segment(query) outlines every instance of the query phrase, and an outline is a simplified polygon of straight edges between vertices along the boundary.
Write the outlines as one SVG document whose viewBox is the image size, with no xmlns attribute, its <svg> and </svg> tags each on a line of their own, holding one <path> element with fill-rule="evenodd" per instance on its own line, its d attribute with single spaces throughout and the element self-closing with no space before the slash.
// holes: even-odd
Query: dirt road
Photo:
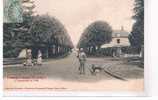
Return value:
<svg viewBox="0 0 158 100">
<path fill-rule="evenodd" d="M 123 63 L 123 61 L 112 60 L 111 58 L 89 58 L 87 59 L 86 68 L 86 74 L 84 75 L 80 75 L 78 71 L 78 69 L 79 63 L 74 52 L 67 57 L 62 59 L 54 60 L 50 60 L 46 62 L 41 66 L 31 66 L 33 67 L 18 65 L 14 65 L 4 66 L 4 87 L 6 90 L 15 89 L 28 89 L 26 88 L 35 89 L 39 89 L 43 90 L 45 88 L 46 90 L 49 89 L 59 88 L 64 89 L 60 87 L 64 87 L 67 90 L 120 90 L 118 89 L 125 90 L 132 90 L 134 91 L 139 90 L 139 91 L 143 90 L 143 69 L 138 67 L 135 65 L 128 65 Z M 105 69 L 115 75 L 125 78 L 128 81 L 123 81 L 116 78 L 103 71 L 98 73 L 97 75 L 91 75 L 89 69 L 91 66 L 91 64 L 95 64 L 100 66 L 104 66 Z"/>
</svg>

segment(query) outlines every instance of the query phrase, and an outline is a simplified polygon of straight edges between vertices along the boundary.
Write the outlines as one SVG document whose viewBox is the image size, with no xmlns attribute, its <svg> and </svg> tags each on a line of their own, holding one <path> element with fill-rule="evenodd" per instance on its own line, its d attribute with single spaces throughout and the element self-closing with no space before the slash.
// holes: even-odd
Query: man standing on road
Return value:
<svg viewBox="0 0 158 100">
<path fill-rule="evenodd" d="M 83 48 L 81 48 L 78 54 L 78 57 L 80 65 L 79 68 L 80 74 L 85 74 L 85 67 L 86 59 L 86 55 L 83 50 Z"/>
</svg>

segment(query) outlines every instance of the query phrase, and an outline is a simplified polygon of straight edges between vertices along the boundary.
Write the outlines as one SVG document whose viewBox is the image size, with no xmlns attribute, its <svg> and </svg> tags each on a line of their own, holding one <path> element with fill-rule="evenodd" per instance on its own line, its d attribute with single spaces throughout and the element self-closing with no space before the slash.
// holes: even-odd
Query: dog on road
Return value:
<svg viewBox="0 0 158 100">
<path fill-rule="evenodd" d="M 98 73 L 105 70 L 104 69 L 102 66 L 98 65 L 92 64 L 90 69 L 89 69 L 92 75 L 96 75 Z"/>
</svg>

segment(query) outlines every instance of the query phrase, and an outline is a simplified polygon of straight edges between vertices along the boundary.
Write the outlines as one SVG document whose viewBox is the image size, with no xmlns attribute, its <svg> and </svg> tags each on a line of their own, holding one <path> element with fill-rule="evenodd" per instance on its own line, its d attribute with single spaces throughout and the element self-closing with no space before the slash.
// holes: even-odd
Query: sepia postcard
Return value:
<svg viewBox="0 0 158 100">
<path fill-rule="evenodd" d="M 136 96 L 144 92 L 145 88 L 144 81 L 144 11 L 144 0 L 3 0 L 3 92 L 5 96 L 79 96 L 116 96 L 112 93 L 115 93 L 118 97 L 120 92 L 124 95 L 127 93 Z"/>
</svg>

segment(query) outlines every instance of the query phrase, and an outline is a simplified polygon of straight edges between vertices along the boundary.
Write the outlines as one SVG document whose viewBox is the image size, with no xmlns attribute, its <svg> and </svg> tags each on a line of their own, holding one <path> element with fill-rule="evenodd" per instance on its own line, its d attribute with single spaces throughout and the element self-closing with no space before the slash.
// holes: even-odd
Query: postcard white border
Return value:
<svg viewBox="0 0 158 100">
<path fill-rule="evenodd" d="M 18 92 L 14 92 L 6 94 L 4 93 L 0 93 L 3 94 L 5 96 L 145 96 L 150 95 L 151 91 L 151 86 L 150 88 L 151 84 L 151 74 L 152 76 L 151 68 L 149 62 L 150 64 L 150 60 L 149 56 L 150 56 L 149 52 L 152 52 L 148 49 L 150 49 L 149 43 L 150 39 L 149 37 L 150 37 L 148 33 L 149 33 L 149 32 L 148 28 L 150 24 L 149 25 L 148 19 L 150 16 L 149 17 L 150 11 L 152 9 L 149 9 L 149 5 L 151 2 L 149 0 L 145 0 L 145 65 L 144 69 L 145 67 L 144 73 L 145 71 L 145 79 L 144 77 L 145 83 L 145 91 L 140 93 L 138 92 L 59 92 L 61 93 L 57 92 L 47 92 L 35 93 L 31 92 L 33 93 Z M 3 48 L 3 36 L 2 29 L 3 31 L 2 24 L 3 23 L 0 23 L 0 36 L 1 34 L 0 39 L 0 58 L 3 58 L 3 52 L 2 54 Z M 0 22 L 4 22 L 3 21 L 3 9 L 2 4 L 4 3 L 2 3 L 3 1 L 1 0 L 0 3 Z M 3 70 L 3 67 L 0 68 L 0 72 L 1 80 L 2 78 L 3 80 L 3 72 L 2 74 Z M 3 66 L 3 61 L 4 60 L 0 59 L 0 65 Z M 4 84 L 2 79 L 0 82 L 0 84 Z M 3 92 L 3 88 L 2 85 L 1 85 L 0 88 Z M 156 14 L 156 11 L 155 12 Z"/>
</svg>

